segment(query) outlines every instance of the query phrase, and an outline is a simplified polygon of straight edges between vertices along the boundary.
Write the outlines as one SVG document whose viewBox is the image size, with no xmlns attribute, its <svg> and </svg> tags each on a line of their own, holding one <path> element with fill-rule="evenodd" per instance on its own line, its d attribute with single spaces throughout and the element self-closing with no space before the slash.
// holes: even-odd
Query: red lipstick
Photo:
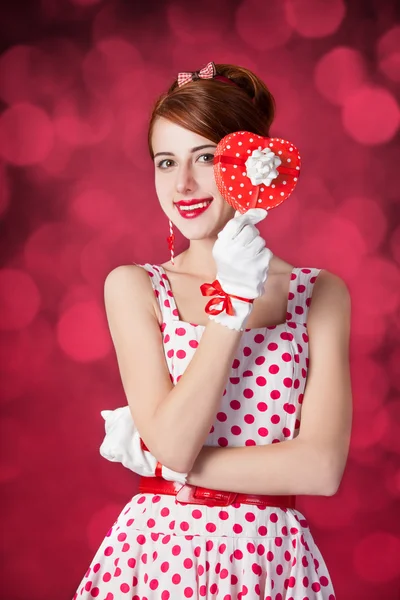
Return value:
<svg viewBox="0 0 400 600">
<path fill-rule="evenodd" d="M 212 201 L 212 198 L 206 198 L 204 199 L 194 199 L 187 201 L 179 201 L 175 203 L 179 212 L 182 217 L 187 219 L 190 218 L 194 218 L 198 216 L 207 210 L 210 205 Z M 206 205 L 195 208 L 192 209 L 188 207 L 199 205 L 197 204 L 204 204 Z"/>
</svg>

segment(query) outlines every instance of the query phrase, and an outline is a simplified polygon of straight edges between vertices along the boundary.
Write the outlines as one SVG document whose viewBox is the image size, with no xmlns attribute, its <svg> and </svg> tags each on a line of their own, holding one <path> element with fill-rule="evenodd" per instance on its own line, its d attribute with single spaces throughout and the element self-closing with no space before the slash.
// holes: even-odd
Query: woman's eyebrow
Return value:
<svg viewBox="0 0 400 600">
<path fill-rule="evenodd" d="M 192 153 L 205 148 L 216 148 L 216 145 L 205 144 L 207 145 L 202 145 L 191 148 L 190 151 Z M 155 158 L 160 155 L 164 155 L 173 156 L 175 155 L 171 152 L 159 152 L 155 154 L 154 157 Z"/>
</svg>

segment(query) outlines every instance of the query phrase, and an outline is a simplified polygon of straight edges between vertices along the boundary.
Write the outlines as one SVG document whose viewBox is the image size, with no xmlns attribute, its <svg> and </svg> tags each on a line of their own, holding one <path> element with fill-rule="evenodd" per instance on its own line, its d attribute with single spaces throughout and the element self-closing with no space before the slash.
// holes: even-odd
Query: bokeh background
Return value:
<svg viewBox="0 0 400 600">
<path fill-rule="evenodd" d="M 103 537 L 131 496 L 137 493 L 138 477 L 98 454 L 104 431 L 100 410 L 126 404 L 104 312 L 103 285 L 107 273 L 119 264 L 167 261 L 168 221 L 158 205 L 146 143 L 147 122 L 154 102 L 180 71 L 200 69 L 209 61 L 235 63 L 252 69 L 266 81 L 277 101 L 277 116 L 270 134 L 289 139 L 301 149 L 303 174 L 293 196 L 270 215 L 261 230 L 273 252 L 295 265 L 325 268 L 344 278 L 352 294 L 351 365 L 354 401 L 354 422 L 349 462 L 339 491 L 334 497 L 298 497 L 298 508 L 306 515 L 332 576 L 338 600 L 395 600 L 400 598 L 400 353 L 399 100 L 400 78 L 400 17 L 394 0 L 220 0 L 182 1 L 41 0 L 24 3 L 14 0 L 3 5 L 0 17 L 0 243 L 1 517 L 2 543 L 0 596 L 5 600 L 70 600 Z M 187 246 L 178 233 L 177 253 Z"/>
</svg>

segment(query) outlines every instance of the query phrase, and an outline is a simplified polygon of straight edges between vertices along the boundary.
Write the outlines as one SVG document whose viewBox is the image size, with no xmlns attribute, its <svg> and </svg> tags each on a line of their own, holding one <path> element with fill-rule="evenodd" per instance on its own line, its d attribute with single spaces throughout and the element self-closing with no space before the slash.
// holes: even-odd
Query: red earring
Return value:
<svg viewBox="0 0 400 600">
<path fill-rule="evenodd" d="M 173 225 L 171 221 L 169 219 L 169 223 L 170 235 L 166 238 L 167 240 L 170 251 L 171 257 L 171 262 L 173 266 L 174 264 L 174 243 L 175 235 L 173 229 Z"/>
</svg>

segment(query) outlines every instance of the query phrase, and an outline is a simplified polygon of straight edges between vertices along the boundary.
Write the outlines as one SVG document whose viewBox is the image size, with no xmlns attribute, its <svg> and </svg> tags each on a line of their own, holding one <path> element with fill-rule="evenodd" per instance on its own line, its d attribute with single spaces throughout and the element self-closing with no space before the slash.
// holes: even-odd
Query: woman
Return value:
<svg viewBox="0 0 400 600">
<path fill-rule="evenodd" d="M 284 600 L 335 598 L 328 570 L 303 515 L 294 508 L 296 494 L 331 495 L 338 490 L 347 458 L 351 425 L 351 389 L 348 355 L 351 299 L 343 280 L 323 269 L 295 267 L 271 253 L 255 226 L 267 213 L 257 208 L 238 216 L 217 191 L 213 170 L 213 157 L 217 143 L 227 134 L 241 130 L 267 136 L 274 114 L 274 100 L 264 83 L 253 73 L 239 66 L 211 63 L 200 72 L 181 74 L 155 105 L 149 127 L 149 148 L 155 167 L 155 184 L 162 211 L 190 242 L 188 248 L 178 256 L 162 264 L 121 266 L 109 273 L 105 283 L 106 310 L 122 380 L 133 420 L 147 449 L 158 462 L 153 477 L 141 477 L 141 491 L 130 500 L 102 542 L 74 598 L 131 598 L 138 600 L 196 598 Z M 233 310 L 212 311 L 204 289 L 216 280 L 230 297 Z M 177 476 L 163 479 L 164 469 Z"/>
</svg>

